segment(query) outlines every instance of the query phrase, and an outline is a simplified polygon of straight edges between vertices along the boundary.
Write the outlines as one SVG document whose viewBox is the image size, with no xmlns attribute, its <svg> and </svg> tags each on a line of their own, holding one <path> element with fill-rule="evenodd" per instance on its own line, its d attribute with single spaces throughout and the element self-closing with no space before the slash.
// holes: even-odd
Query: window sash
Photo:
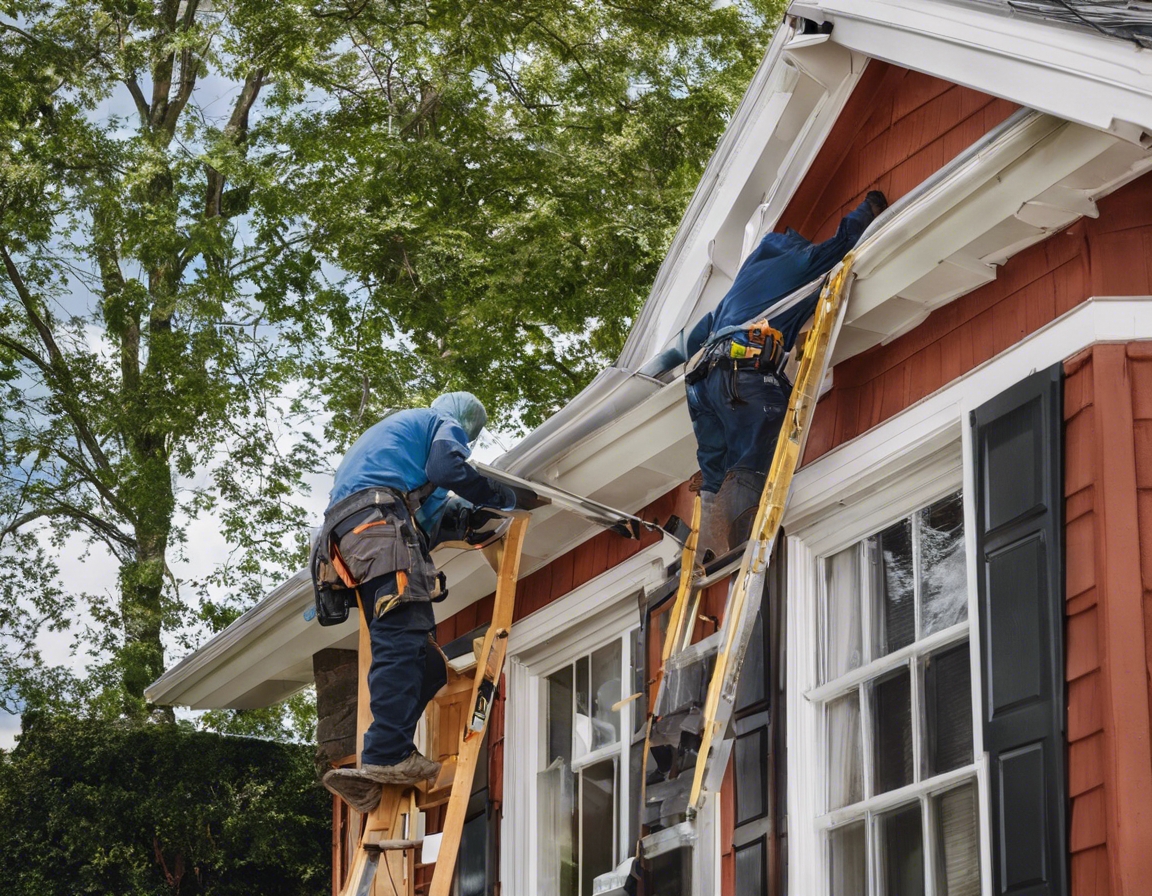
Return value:
<svg viewBox="0 0 1152 896">
<path fill-rule="evenodd" d="M 973 608 L 976 588 L 972 561 L 972 487 L 969 470 L 954 473 L 933 476 L 932 481 L 900 501 L 902 513 L 892 515 L 893 503 L 887 503 L 879 513 L 869 515 L 854 509 L 854 520 L 843 528 L 836 525 L 837 509 L 817 518 L 813 531 L 822 533 L 815 544 L 805 541 L 803 530 L 790 538 L 790 591 L 811 595 L 807 610 L 789 613 L 789 645 L 797 643 L 800 674 L 792 679 L 791 693 L 800 698 L 790 712 L 802 743 L 807 742 L 824 761 L 801 776 L 817 786 L 801 783 L 800 796 L 814 836 L 814 877 L 804 877 L 814 893 L 828 895 L 830 850 L 829 830 L 864 821 L 870 874 L 865 893 L 878 893 L 877 839 L 880 814 L 920 801 L 926 892 L 934 892 L 939 874 L 935 802 L 941 794 L 974 781 L 982 880 L 988 871 L 988 835 L 987 772 L 979 731 L 979 668 L 972 669 L 973 762 L 929 778 L 923 762 L 928 747 L 922 677 L 928 656 L 968 641 L 971 663 L 977 663 L 978 639 Z M 868 537 L 900 520 L 912 518 L 916 641 L 886 656 L 877 656 L 882 646 L 877 642 L 875 584 L 861 556 L 860 650 L 865 659 L 861 666 L 831 680 L 825 676 L 827 651 L 825 621 L 829 609 L 824 559 L 856 543 L 863 555 Z M 959 490 L 962 494 L 965 530 L 967 619 L 923 636 L 927 622 L 924 590 L 928 572 L 922 568 L 922 510 Z M 912 673 L 914 775 L 912 783 L 886 793 L 874 794 L 874 726 L 871 682 L 906 666 Z M 857 690 L 861 697 L 861 759 L 866 799 L 835 810 L 828 811 L 829 770 L 823 755 L 829 744 L 825 710 L 827 703 Z M 806 835 L 796 840 L 805 852 L 809 849 Z"/>
<path fill-rule="evenodd" d="M 970 622 L 964 621 L 937 632 L 883 657 L 874 660 L 832 681 L 804 692 L 805 699 L 815 704 L 825 703 L 908 663 L 911 659 L 916 658 L 967 639 L 970 632 Z"/>
<path fill-rule="evenodd" d="M 629 829 L 625 813 L 629 812 L 630 772 L 630 752 L 635 735 L 633 731 L 636 701 L 625 701 L 618 711 L 620 731 L 617 741 L 576 757 L 576 710 L 579 685 L 577 667 L 581 659 L 589 662 L 589 688 L 591 692 L 591 657 L 598 650 L 615 643 L 620 645 L 620 662 L 619 669 L 622 699 L 628 697 L 623 692 L 630 689 L 632 666 L 632 642 L 637 626 L 634 624 L 562 663 L 549 666 L 547 672 L 534 675 L 540 706 L 536 768 L 535 775 L 547 767 L 547 751 L 549 711 L 547 699 L 549 678 L 566 668 L 572 669 L 573 684 L 569 712 L 571 723 L 571 760 L 569 768 L 576 779 L 575 807 L 577 832 L 576 855 L 578 892 L 582 885 L 585 872 L 583 833 L 583 802 L 584 772 L 591 766 L 611 760 L 614 770 L 614 809 L 612 816 L 613 867 L 617 866 L 631 846 L 625 842 L 625 834 Z M 531 806 L 534 819 L 541 808 L 537 800 Z M 589 718 L 593 695 L 589 692 Z"/>
</svg>

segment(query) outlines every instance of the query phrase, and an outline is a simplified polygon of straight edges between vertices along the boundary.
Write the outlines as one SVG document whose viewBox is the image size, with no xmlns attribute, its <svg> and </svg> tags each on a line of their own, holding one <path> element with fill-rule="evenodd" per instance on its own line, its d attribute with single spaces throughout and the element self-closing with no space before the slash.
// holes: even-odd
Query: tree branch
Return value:
<svg viewBox="0 0 1152 896">
<path fill-rule="evenodd" d="M 134 74 L 130 74 L 123 77 L 123 82 L 126 86 L 135 104 L 137 111 L 142 123 L 145 127 L 149 127 L 151 116 L 151 111 L 143 92 Z"/>
<path fill-rule="evenodd" d="M 60 446 L 54 448 L 56 454 L 86 480 L 113 509 L 127 519 L 131 523 L 135 524 L 135 517 L 114 492 L 101 480 L 96 471 L 90 468 L 84 461 L 82 455 L 72 453 Z"/>
<path fill-rule="evenodd" d="M 245 81 L 228 122 L 223 131 L 223 138 L 235 146 L 242 146 L 249 132 L 249 115 L 264 83 L 265 69 L 258 67 L 246 76 Z M 208 164 L 208 182 L 206 191 L 205 218 L 209 219 L 221 215 L 221 203 L 226 177 Z"/>
<path fill-rule="evenodd" d="M 98 441 L 84 417 L 76 400 L 77 392 L 73 383 L 67 361 L 59 347 L 49 326 L 36 307 L 36 303 L 6 247 L 0 244 L 0 257 L 3 261 L 8 278 L 14 287 L 29 319 L 38 334 L 48 353 L 50 377 L 57 382 L 56 394 L 66 413 L 73 423 L 85 447 L 102 470 L 110 472 L 111 466 Z"/>
<path fill-rule="evenodd" d="M 114 542 L 129 550 L 135 550 L 136 544 L 134 539 L 111 524 L 78 507 L 61 502 L 57 502 L 52 506 L 30 511 L 17 517 L 0 531 L 0 543 L 7 536 L 14 533 L 24 526 L 39 519 L 49 519 L 63 517 L 71 518 L 91 528 L 93 533 L 106 542 Z"/>
</svg>

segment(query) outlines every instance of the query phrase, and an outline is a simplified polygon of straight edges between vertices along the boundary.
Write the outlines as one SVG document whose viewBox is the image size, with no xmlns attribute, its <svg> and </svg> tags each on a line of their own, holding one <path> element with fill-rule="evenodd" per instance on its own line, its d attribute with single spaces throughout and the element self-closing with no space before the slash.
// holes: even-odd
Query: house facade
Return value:
<svg viewBox="0 0 1152 896">
<path fill-rule="evenodd" d="M 653 532 L 629 541 L 554 507 L 532 513 L 504 676 L 466 826 L 457 892 L 513 895 L 614 893 L 608 873 L 640 848 L 647 867 L 644 893 L 839 896 L 883 894 L 1142 894 L 1152 882 L 1152 71 L 1152 58 L 1129 31 L 1093 22 L 1067 23 L 1055 5 L 978 2 L 815 0 L 793 4 L 707 169 L 621 357 L 567 407 L 496 462 L 497 467 L 657 521 L 690 518 L 694 447 L 680 370 L 654 371 L 648 362 L 722 297 L 743 259 L 765 232 L 791 227 L 812 240 L 825 238 L 870 188 L 883 189 L 892 204 L 858 246 L 843 324 L 788 508 L 740 685 L 725 783 L 693 821 L 640 786 L 644 718 L 677 576 L 678 544 Z M 356 622 L 324 630 L 310 620 L 311 586 L 300 573 L 150 687 L 150 700 L 201 707 L 266 705 L 315 682 L 322 749 L 330 763 L 355 761 Z M 452 594 L 437 610 L 438 641 L 462 657 L 491 615 L 494 576 L 477 553 L 442 553 Z M 709 567 L 691 641 L 702 642 L 720 628 L 734 565 Z M 334 805 L 334 893 L 355 840 L 358 818 Z M 425 828 L 437 831 L 443 809 L 428 807 Z"/>
</svg>

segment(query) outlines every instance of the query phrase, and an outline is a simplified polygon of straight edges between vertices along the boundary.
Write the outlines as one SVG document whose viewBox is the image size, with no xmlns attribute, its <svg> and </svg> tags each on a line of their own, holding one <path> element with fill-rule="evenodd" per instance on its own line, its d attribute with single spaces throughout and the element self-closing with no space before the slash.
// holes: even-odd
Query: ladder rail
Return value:
<svg viewBox="0 0 1152 896">
<path fill-rule="evenodd" d="M 459 851 L 473 781 L 481 747 L 490 717 L 493 691 L 498 685 L 507 651 L 508 635 L 513 621 L 517 583 L 524 539 L 529 517 L 525 514 L 515 514 L 510 528 L 497 549 L 497 583 L 492 620 L 487 631 L 478 661 L 468 712 L 465 716 L 455 773 L 443 828 L 440 846 L 428 896 L 449 896 Z"/>
</svg>

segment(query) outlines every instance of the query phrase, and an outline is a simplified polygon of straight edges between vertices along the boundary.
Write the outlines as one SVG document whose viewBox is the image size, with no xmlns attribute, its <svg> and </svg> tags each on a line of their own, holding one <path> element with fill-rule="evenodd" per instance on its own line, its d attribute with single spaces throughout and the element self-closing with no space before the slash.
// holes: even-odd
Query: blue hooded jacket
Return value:
<svg viewBox="0 0 1152 896">
<path fill-rule="evenodd" d="M 687 358 L 693 357 L 699 349 L 728 330 L 750 322 L 777 302 L 832 268 L 854 247 L 875 216 L 866 200 L 841 220 L 835 236 L 824 242 L 814 245 L 794 230 L 766 234 L 757 247 L 744 262 L 730 288 L 715 310 L 705 315 L 687 334 L 686 346 Z M 783 332 L 785 349 L 790 349 L 800 327 L 813 311 L 819 291 L 777 317 L 770 318 L 770 324 Z"/>
<path fill-rule="evenodd" d="M 511 509 L 508 491 L 480 474 L 467 462 L 471 445 L 486 423 L 486 413 L 480 401 L 469 392 L 453 392 L 438 397 L 429 408 L 403 410 L 390 415 L 372 426 L 349 449 L 336 472 L 329 502 L 329 508 L 350 495 L 367 488 L 384 487 L 407 493 L 430 482 L 438 487 L 424 502 L 417 517 L 424 530 L 430 532 L 441 512 L 451 490 L 475 505 Z"/>
</svg>

